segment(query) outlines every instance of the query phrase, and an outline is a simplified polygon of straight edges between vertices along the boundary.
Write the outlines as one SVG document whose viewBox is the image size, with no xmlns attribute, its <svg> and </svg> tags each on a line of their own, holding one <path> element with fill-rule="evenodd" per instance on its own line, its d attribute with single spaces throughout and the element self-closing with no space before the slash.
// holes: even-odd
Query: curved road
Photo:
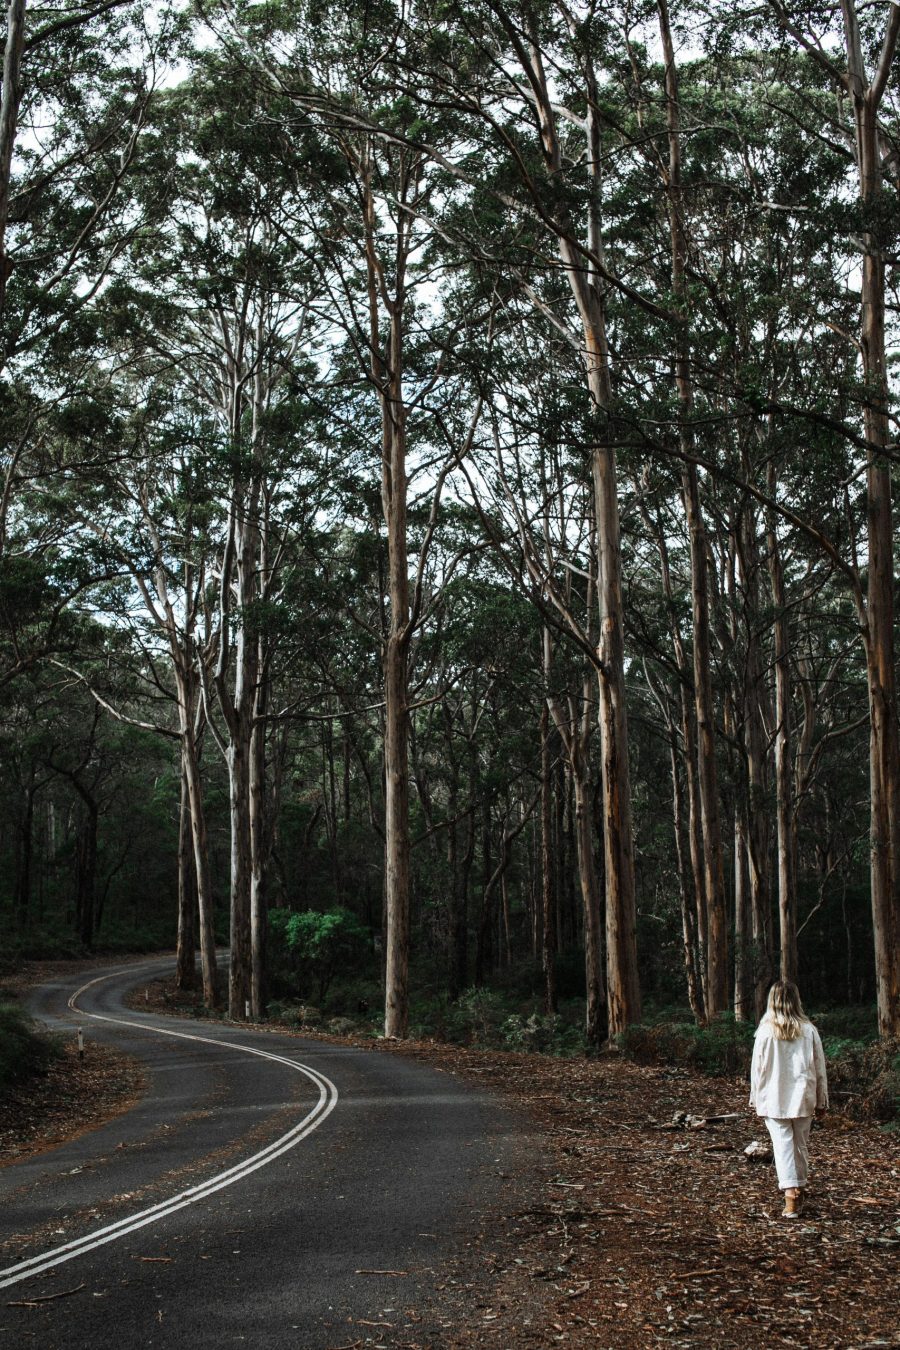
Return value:
<svg viewBox="0 0 900 1350">
<path fill-rule="evenodd" d="M 92 1038 L 105 1041 L 142 1058 L 150 1088 L 133 1110 L 67 1144 L 0 1170 L 0 1344 L 55 1350 L 247 1346 L 315 1350 L 381 1345 L 439 1346 L 449 1338 L 440 1289 L 453 1273 L 447 1264 L 477 1227 L 479 1215 L 500 1203 L 528 1127 L 494 1099 L 481 1096 L 448 1074 L 396 1055 L 344 1047 L 219 1024 L 141 1014 L 122 1006 L 125 992 L 172 967 L 158 960 L 99 975 L 95 969 L 38 989 L 30 1002 L 34 1014 L 54 1026 L 84 1026 L 88 1055 Z"/>
</svg>

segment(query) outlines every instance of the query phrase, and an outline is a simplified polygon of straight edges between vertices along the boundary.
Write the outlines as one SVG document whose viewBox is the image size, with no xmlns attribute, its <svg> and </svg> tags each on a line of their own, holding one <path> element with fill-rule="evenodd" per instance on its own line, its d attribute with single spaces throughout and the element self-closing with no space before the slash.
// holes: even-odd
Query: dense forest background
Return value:
<svg viewBox="0 0 900 1350">
<path fill-rule="evenodd" d="M 795 975 L 811 1004 L 877 1004 L 881 1034 L 900 1034 L 900 796 L 895 645 L 896 353 L 900 235 L 900 8 L 896 4 L 407 2 L 134 4 L 9 2 L 0 112 L 0 435 L 0 941 L 7 956 L 179 946 L 179 983 L 236 1018 L 262 1015 L 272 999 L 326 1000 L 335 973 L 355 976 L 359 1008 L 383 1003 L 386 1034 L 407 1035 L 412 995 L 450 1009 L 478 989 L 503 988 L 547 1011 L 577 999 L 586 1042 L 596 1045 L 664 1004 L 753 1022 L 773 974 Z M 216 974 L 215 943 L 231 944 L 227 991 Z"/>
</svg>

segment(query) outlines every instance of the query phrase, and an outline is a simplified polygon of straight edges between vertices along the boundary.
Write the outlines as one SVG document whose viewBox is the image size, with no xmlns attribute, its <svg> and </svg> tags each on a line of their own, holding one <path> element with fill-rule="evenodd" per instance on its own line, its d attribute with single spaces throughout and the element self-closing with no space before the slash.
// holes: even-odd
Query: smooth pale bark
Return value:
<svg viewBox="0 0 900 1350">
<path fill-rule="evenodd" d="M 782 979 L 798 980 L 796 883 L 796 838 L 792 786 L 792 742 L 788 616 L 783 563 L 774 516 L 770 512 L 767 531 L 767 555 L 774 614 L 775 727 L 774 748 L 776 800 L 776 836 L 779 926 L 780 972 Z M 775 499 L 775 461 L 770 461 L 767 484 L 769 496 Z"/>
<path fill-rule="evenodd" d="M 410 611 L 407 542 L 406 428 L 402 386 L 402 332 L 404 291 L 399 279 L 390 322 L 389 359 L 389 385 L 382 397 L 382 500 L 388 539 L 389 629 L 384 646 L 383 663 L 385 706 L 384 761 L 385 769 L 385 893 L 386 897 L 385 1036 L 403 1038 L 408 1032 L 408 981 L 410 934 L 410 862 L 408 712 L 408 660 Z"/>
<path fill-rule="evenodd" d="M 268 993 L 267 970 L 267 951 L 268 923 L 266 883 L 268 865 L 274 841 L 267 814 L 266 771 L 266 751 L 271 673 L 271 643 L 261 634 L 255 637 L 256 646 L 249 755 L 249 779 L 248 783 L 251 866 L 250 886 L 251 1014 L 257 1021 L 265 1016 Z M 268 509 L 267 503 L 259 532 L 257 587 L 263 599 L 267 599 L 272 578 L 269 562 Z M 272 802 L 271 814 L 273 822 L 277 814 L 277 803 Z"/>
<path fill-rule="evenodd" d="M 696 739 L 693 701 L 687 684 L 682 682 L 679 692 L 684 771 L 687 797 L 689 854 L 694 885 L 696 928 L 696 944 L 699 955 L 698 967 L 700 1020 L 705 1020 L 708 1006 L 708 922 L 701 822 L 697 773 Z"/>
<path fill-rule="evenodd" d="M 697 960 L 696 912 L 691 882 L 695 880 L 695 873 L 690 873 L 684 847 L 684 820 L 683 791 L 680 778 L 678 740 L 673 719 L 668 717 L 670 761 L 673 799 L 673 827 L 679 883 L 679 894 L 682 923 L 683 952 L 688 998 L 696 1022 L 702 1022 L 704 1014 L 702 986 Z"/>
<path fill-rule="evenodd" d="M 228 744 L 226 757 L 229 785 L 229 808 L 231 841 L 230 856 L 230 909 L 229 1016 L 232 1021 L 246 1019 L 250 1013 L 251 978 L 250 905 L 250 885 L 252 869 L 249 807 L 249 740 L 239 733 Z"/>
<path fill-rule="evenodd" d="M 219 394 L 219 412 L 227 428 L 235 465 L 231 483 L 226 534 L 218 578 L 218 643 L 212 684 L 224 725 L 224 735 L 209 721 L 226 763 L 229 783 L 230 857 L 230 946 L 228 1015 L 235 1022 L 263 1012 L 259 997 L 264 985 L 263 971 L 256 970 L 257 1001 L 254 1009 L 254 950 L 251 938 L 254 859 L 254 806 L 251 795 L 253 743 L 256 720 L 260 663 L 260 640 L 252 625 L 253 609 L 259 599 L 264 550 L 261 524 L 266 466 L 264 420 L 273 389 L 273 376 L 268 372 L 265 359 L 268 347 L 269 297 L 246 293 L 242 311 L 232 319 L 220 310 L 218 320 L 223 348 L 234 355 L 222 361 Z"/>
<path fill-rule="evenodd" d="M 403 289 L 398 286 L 390 334 L 390 386 L 382 401 L 383 443 L 382 501 L 387 528 L 390 613 L 383 658 L 385 709 L 384 761 L 385 767 L 385 889 L 386 897 L 385 1036 L 403 1038 L 408 1032 L 408 982 L 410 931 L 410 867 L 408 705 L 409 592 L 406 519 L 407 501 L 405 412 L 402 388 L 402 329 Z"/>
<path fill-rule="evenodd" d="M 753 1021 L 755 1011 L 753 994 L 752 947 L 747 859 L 748 855 L 746 821 L 739 805 L 735 813 L 733 862 L 734 870 L 735 956 L 734 1009 L 736 1021 Z"/>
<path fill-rule="evenodd" d="M 579 709 L 571 696 L 564 704 L 562 699 L 548 693 L 547 702 L 555 727 L 565 749 L 570 770 L 574 800 L 574 832 L 583 924 L 586 996 L 585 1017 L 585 1035 L 588 1045 L 599 1047 L 607 1035 L 607 993 L 604 980 L 601 895 L 594 854 L 594 829 L 590 797 L 591 697 L 591 673 L 585 671 Z M 545 679 L 549 685 L 551 651 L 549 631 L 544 630 L 544 663 Z M 588 604 L 594 603 L 589 593 Z"/>
<path fill-rule="evenodd" d="M 612 397 L 609 352 L 606 332 L 605 283 L 594 262 L 587 263 L 566 232 L 557 233 L 558 252 L 580 317 L 583 339 L 583 359 L 592 418 L 593 442 L 591 469 L 597 560 L 597 597 L 599 628 L 595 660 L 597 670 L 604 836 L 608 1033 L 613 1037 L 640 1018 L 641 1001 L 637 970 L 635 886 L 624 669 L 624 632 L 620 535 L 616 460 L 609 419 Z M 600 96 L 589 54 L 585 53 L 584 76 L 588 110 L 585 121 L 588 180 L 587 246 L 593 258 L 602 258 L 601 185 L 602 146 L 599 116 Z M 552 179 L 564 172 L 564 161 L 553 104 L 538 43 L 532 42 L 529 54 L 521 53 L 535 99 L 546 168 Z"/>
<path fill-rule="evenodd" d="M 885 262 L 879 241 L 872 232 L 864 232 L 861 295 L 861 352 L 867 395 L 864 407 L 864 427 L 869 449 L 867 471 L 868 568 L 865 635 L 870 719 L 870 794 L 871 891 L 879 1029 L 882 1037 L 900 1036 L 900 741 L 894 648 L 894 553 L 890 460 L 885 451 L 890 442 L 885 334 Z M 842 0 L 847 56 L 846 82 L 853 104 L 861 201 L 876 206 L 883 194 L 883 163 L 877 117 L 900 37 L 900 5 L 888 5 L 884 40 L 876 71 L 870 81 L 866 73 L 854 0 Z"/>
<path fill-rule="evenodd" d="M 692 464 L 683 474 L 683 498 L 690 542 L 693 631 L 693 677 L 697 747 L 697 775 L 700 827 L 702 842 L 702 871 L 707 923 L 707 1015 L 712 1017 L 728 1007 L 728 939 L 716 756 L 715 713 L 712 691 L 707 547 L 707 538 L 701 510 L 696 469 Z"/>
<path fill-rule="evenodd" d="M 182 764 L 179 820 L 178 865 L 178 913 L 175 986 L 180 990 L 192 990 L 196 983 L 196 937 L 194 867 L 191 833 L 189 797 Z"/>
<path fill-rule="evenodd" d="M 25 31 L 26 0 L 10 0 L 7 11 L 7 28 L 0 96 L 0 315 L 4 309 L 6 285 L 11 269 L 6 250 L 6 240 L 11 182 L 12 159 L 16 135 L 18 111 L 22 93 L 21 80 L 21 63 Z"/>
<path fill-rule="evenodd" d="M 380 401 L 382 440 L 381 500 L 387 538 L 388 615 L 382 655 L 384 698 L 385 884 L 384 898 L 385 1004 L 384 1035 L 390 1038 L 404 1038 L 408 1032 L 408 992 L 410 937 L 411 851 L 409 809 L 409 650 L 412 631 L 407 532 L 407 436 L 404 394 L 404 312 L 407 298 L 406 279 L 412 217 L 403 209 L 417 182 L 418 162 L 410 163 L 405 152 L 398 152 L 396 171 L 397 222 L 396 244 L 389 267 L 392 293 L 388 294 L 386 266 L 378 245 L 379 230 L 373 184 L 374 168 L 370 143 L 353 163 L 359 185 L 362 205 L 368 292 L 370 373 Z"/>
<path fill-rule="evenodd" d="M 550 730 L 550 713 L 546 704 L 542 707 L 540 721 L 541 766 L 541 954 L 544 983 L 544 1001 L 545 1011 L 549 1016 L 557 1011 L 558 1004 L 556 984 L 556 921 L 552 866 L 552 801 Z"/>
<path fill-rule="evenodd" d="M 251 913 L 252 846 L 251 827 L 250 767 L 257 671 L 257 643 L 255 635 L 248 633 L 245 620 L 233 626 L 232 603 L 244 617 L 256 598 L 258 542 L 255 519 L 258 500 L 258 485 L 236 481 L 232 489 L 228 535 L 220 576 L 219 615 L 220 626 L 219 651 L 214 680 L 218 703 L 226 726 L 226 738 L 223 746 L 229 781 L 230 858 L 230 947 L 228 1013 L 231 1020 L 244 1020 L 250 1015 L 252 986 Z M 234 689 L 229 688 L 228 675 L 233 667 Z"/>
<path fill-rule="evenodd" d="M 203 657 L 196 652 L 194 640 L 198 611 L 205 586 L 205 573 L 189 561 L 185 561 L 182 576 L 182 619 L 178 617 L 171 594 L 161 538 L 150 508 L 150 492 L 145 484 L 140 493 L 145 525 L 152 545 L 154 559 L 152 588 L 138 570 L 132 573 L 154 626 L 164 637 L 168 647 L 175 684 L 180 750 L 181 777 L 189 812 L 197 906 L 197 935 L 199 943 L 204 1002 L 209 1009 L 218 1009 L 220 1002 L 218 971 L 216 962 L 213 903 L 203 789 L 200 771 L 200 739 L 205 720 L 204 703 L 200 696 Z"/>
<path fill-rule="evenodd" d="M 183 774 L 188 796 L 198 913 L 198 930 L 204 1003 L 211 1009 L 219 1008 L 220 1002 L 218 970 L 216 960 L 212 888 L 209 865 L 208 839 L 200 767 L 190 714 L 182 722 L 181 752 Z M 180 716 L 182 709 L 191 707 L 189 703 L 180 702 Z"/>
<path fill-rule="evenodd" d="M 759 561 L 755 513 L 750 503 L 745 503 L 738 532 L 737 545 L 743 592 L 743 608 L 747 616 L 744 639 L 746 648 L 741 716 L 747 772 L 746 827 L 745 836 L 752 938 L 752 974 L 754 1015 L 758 1018 L 763 1014 L 772 974 L 769 867 L 770 840 L 767 767 L 768 739 L 762 708 L 769 706 L 765 664 L 758 634 L 760 626 Z"/>
<path fill-rule="evenodd" d="M 575 834 L 579 881 L 581 889 L 584 924 L 584 945 L 586 984 L 585 1037 L 588 1044 L 599 1048 L 607 1036 L 606 993 L 604 978 L 600 889 L 595 866 L 593 828 L 588 777 L 585 767 L 580 763 L 571 767 L 575 805 Z"/>
<path fill-rule="evenodd" d="M 614 452 L 610 448 L 596 452 L 593 462 L 594 496 L 597 525 L 598 593 L 600 600 L 599 701 L 605 870 L 608 1034 L 612 1037 L 624 1031 L 629 1024 L 640 1020 L 641 1002 L 637 968 L 635 883 L 624 671 L 624 625 L 622 608 L 620 538 Z"/>
<path fill-rule="evenodd" d="M 386 643 L 383 663 L 385 704 L 385 917 L 386 933 L 385 954 L 385 1037 L 404 1038 L 408 1031 L 408 985 L 410 926 L 410 861 L 406 658 L 405 645 L 400 634 L 392 633 Z"/>
<path fill-rule="evenodd" d="M 257 699 L 249 751 L 249 780 L 248 785 L 251 858 L 250 902 L 251 990 L 251 1016 L 258 1020 L 265 1015 L 267 997 L 266 964 L 267 933 L 266 868 L 268 858 L 265 791 L 265 751 L 266 741 L 265 702 Z M 266 689 L 265 681 L 260 681 L 260 690 Z"/>
<path fill-rule="evenodd" d="M 693 434 L 692 429 L 693 395 L 687 324 L 676 333 L 675 369 L 679 408 L 679 441 L 683 458 L 682 493 L 690 543 L 693 637 L 694 692 L 697 735 L 699 801 L 703 848 L 703 884 L 707 926 L 707 965 L 706 1012 L 710 1017 L 725 1010 L 728 1004 L 728 934 L 717 776 L 714 707 L 712 693 L 706 532 L 701 509 L 697 469 L 693 462 Z M 685 275 L 687 245 L 681 177 L 681 142 L 678 79 L 666 0 L 658 0 L 660 34 L 664 57 L 669 159 L 665 175 L 669 209 L 672 288 L 679 307 L 687 310 Z"/>
<path fill-rule="evenodd" d="M 198 728 L 195 716 L 197 706 L 199 672 L 192 663 L 190 645 L 193 618 L 191 570 L 189 565 L 185 573 L 185 592 L 189 631 L 181 634 L 168 593 L 164 570 L 158 566 L 156 580 L 161 612 L 160 621 L 167 635 L 175 680 L 181 749 L 181 776 L 187 800 L 193 856 L 194 884 L 196 888 L 199 945 L 204 1003 L 209 1009 L 218 1009 L 220 1002 L 218 970 L 216 960 L 212 887 L 210 872 L 208 840 L 200 765 Z M 146 591 L 145 600 L 153 613 Z"/>
<path fill-rule="evenodd" d="M 690 930 L 699 961 L 693 955 L 686 959 L 689 999 L 697 1020 L 702 1022 L 706 1016 L 708 976 L 707 952 L 708 948 L 706 892 L 697 774 L 697 764 L 692 675 L 677 618 L 665 531 L 660 521 L 653 519 L 642 502 L 641 510 L 648 529 L 655 539 L 660 560 L 662 585 L 667 604 L 670 633 L 679 681 L 679 695 L 682 759 L 687 799 L 687 831 L 695 910 L 689 919 L 683 915 L 683 930 Z M 673 800 L 677 814 L 680 809 L 680 792 L 678 785 L 677 763 L 673 762 Z M 677 757 L 677 740 L 673 729 L 670 734 L 673 744 L 672 753 Z M 696 969 L 696 982 L 692 976 Z"/>
</svg>

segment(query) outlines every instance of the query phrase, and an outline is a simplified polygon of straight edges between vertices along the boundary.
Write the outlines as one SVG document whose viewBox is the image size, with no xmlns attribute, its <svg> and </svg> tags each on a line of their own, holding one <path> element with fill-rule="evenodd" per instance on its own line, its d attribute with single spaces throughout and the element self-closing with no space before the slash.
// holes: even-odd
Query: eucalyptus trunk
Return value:
<svg viewBox="0 0 900 1350">
<path fill-rule="evenodd" d="M 701 507 L 692 429 L 693 399 L 685 274 L 688 244 L 681 176 L 682 162 L 678 79 L 666 0 L 658 0 L 660 34 L 664 57 L 669 159 L 664 175 L 667 188 L 671 243 L 672 292 L 684 313 L 685 322 L 677 331 L 675 347 L 675 370 L 679 409 L 679 442 L 683 462 L 682 494 L 689 536 L 693 627 L 693 677 L 697 738 L 699 803 L 703 848 L 702 882 L 707 923 L 706 979 L 705 1004 L 708 1017 L 725 1010 L 728 1003 L 728 935 L 716 759 L 715 720 L 711 678 L 710 630 L 706 534 Z"/>
<path fill-rule="evenodd" d="M 591 673 L 585 670 L 579 706 L 571 696 L 566 700 L 548 693 L 547 704 L 566 753 L 571 777 L 574 802 L 574 836 L 583 923 L 586 997 L 585 1018 L 585 1036 L 588 1044 L 598 1048 L 608 1034 L 607 1010 L 608 998 L 603 969 L 603 933 L 601 891 L 595 861 L 593 814 L 591 808 L 590 776 L 590 751 L 592 727 Z M 545 680 L 549 686 L 551 651 L 549 631 L 544 631 L 544 664 Z M 593 605 L 592 582 L 588 590 L 587 604 Z"/>
<path fill-rule="evenodd" d="M 252 1016 L 259 1021 L 265 1014 L 267 995 L 266 964 L 267 931 L 266 868 L 268 857 L 266 818 L 266 787 L 265 776 L 266 726 L 264 718 L 265 703 L 258 698 L 249 749 L 249 819 L 251 852 L 250 907 L 251 987 L 250 1001 Z M 260 690 L 265 691 L 266 681 L 260 681 Z"/>
<path fill-rule="evenodd" d="M 197 900 L 198 932 L 204 1002 L 209 1009 L 217 1009 L 220 1003 L 218 972 L 216 960 L 212 887 L 210 874 L 208 838 L 198 752 L 193 723 L 193 702 L 190 679 L 176 668 L 181 743 L 181 770 L 187 795 L 193 853 L 193 866 Z"/>
<path fill-rule="evenodd" d="M 758 547 L 753 508 L 746 503 L 739 531 L 739 549 L 746 616 L 746 648 L 742 720 L 747 770 L 747 802 L 746 856 L 752 936 L 752 974 L 754 1011 L 757 1017 L 762 1016 L 772 975 L 769 867 L 770 839 L 767 760 L 768 739 L 762 709 L 770 706 L 766 677 L 766 666 L 759 638 L 760 614 Z"/>
<path fill-rule="evenodd" d="M 696 1022 L 702 1022 L 704 1015 L 702 982 L 697 959 L 698 946 L 696 929 L 697 919 L 694 897 L 696 884 L 696 869 L 690 872 L 684 846 L 684 811 L 683 792 L 679 770 L 678 742 L 674 722 L 669 722 L 669 743 L 673 801 L 673 827 L 679 883 L 679 894 L 682 924 L 683 955 L 688 998 Z"/>
<path fill-rule="evenodd" d="M 575 802 L 575 835 L 579 881 L 581 889 L 584 923 L 584 950 L 586 983 L 585 1038 L 589 1045 L 599 1047 L 607 1037 L 607 1001 L 603 964 L 603 934 L 600 889 L 596 870 L 588 774 L 584 764 L 573 765 L 572 779 Z"/>
<path fill-rule="evenodd" d="M 621 551 L 616 456 L 610 422 L 612 387 L 606 327 L 606 284 L 597 267 L 604 251 L 601 217 L 603 156 L 600 117 L 600 94 L 590 55 L 585 49 L 584 70 L 588 108 L 585 124 L 588 201 L 587 226 L 588 262 L 566 229 L 557 233 L 558 250 L 582 325 L 584 365 L 591 416 L 593 447 L 591 465 L 594 523 L 596 534 L 599 634 L 594 661 L 597 669 L 605 875 L 608 1033 L 612 1037 L 640 1018 L 641 1003 L 637 969 L 635 885 L 625 686 Z M 565 165 L 552 101 L 538 44 L 531 43 L 529 75 L 536 97 L 544 159 L 551 178 L 562 177 Z"/>
<path fill-rule="evenodd" d="M 784 568 L 774 517 L 770 515 L 767 532 L 767 552 L 774 616 L 775 727 L 774 746 L 776 802 L 776 838 L 778 894 L 780 967 L 781 978 L 797 981 L 798 973 L 796 876 L 796 838 L 792 786 L 792 731 L 791 720 L 790 649 Z M 769 497 L 775 496 L 775 462 L 770 461 L 768 476 Z"/>
<path fill-rule="evenodd" d="M 734 871 L 734 901 L 735 953 L 734 1008 L 736 1021 L 751 1021 L 755 1012 L 752 941 L 748 879 L 747 823 L 740 802 L 735 808 L 733 865 Z"/>
<path fill-rule="evenodd" d="M 700 816 L 695 727 L 695 704 L 692 694 L 692 676 L 679 624 L 674 597 L 665 528 L 660 520 L 652 518 L 643 504 L 642 511 L 648 529 L 654 535 L 660 560 L 662 585 L 667 605 L 670 633 L 677 672 L 681 738 L 681 760 L 684 774 L 687 814 L 686 827 L 692 884 L 690 889 L 685 878 L 680 883 L 683 906 L 688 903 L 691 889 L 693 894 L 693 909 L 689 915 L 683 908 L 683 939 L 692 944 L 692 953 L 685 956 L 689 997 L 697 1022 L 705 1021 L 708 992 L 708 932 L 703 842 Z M 676 837 L 680 842 L 679 823 L 683 811 L 678 769 L 679 752 L 674 724 L 670 730 L 670 753 L 672 768 Z M 684 867 L 681 854 L 679 868 Z"/>
<path fill-rule="evenodd" d="M 541 851 L 541 955 L 544 980 L 544 1005 L 547 1015 L 556 1013 L 558 1004 L 556 981 L 556 923 L 552 860 L 552 792 L 550 720 L 549 710 L 545 702 L 541 710 L 540 727 L 541 771 Z"/>
<path fill-rule="evenodd" d="M 192 990 L 196 983 L 196 934 L 195 911 L 196 897 L 195 872 L 191 837 L 190 804 L 183 763 L 181 769 L 181 786 L 179 816 L 179 836 L 177 862 L 178 872 L 178 910 L 175 987 L 184 991 Z"/>
<path fill-rule="evenodd" d="M 399 299 L 391 322 L 391 387 L 382 401 L 383 435 L 382 498 L 387 529 L 390 612 L 383 657 L 385 709 L 384 759 L 385 771 L 385 889 L 386 899 L 385 1036 L 403 1039 L 408 1033 L 408 982 L 410 931 L 410 865 L 408 712 L 408 657 L 410 609 L 407 552 L 407 498 L 405 416 L 401 379 L 402 336 L 402 298 Z"/>
<path fill-rule="evenodd" d="M 11 269 L 6 249 L 6 234 L 9 208 L 13 152 L 16 136 L 18 112 L 21 99 L 21 60 L 23 52 L 25 32 L 26 0 L 10 0 L 7 10 L 7 32 L 3 58 L 2 87 L 0 91 L 0 315 L 4 309 L 6 285 Z"/>
<path fill-rule="evenodd" d="M 230 953 L 229 976 L 229 1018 L 235 1021 L 248 1018 L 251 1008 L 251 979 L 252 957 L 251 950 L 250 895 L 252 868 L 252 854 L 250 816 L 250 744 L 249 729 L 242 725 L 235 730 L 228 746 L 226 756 L 229 785 L 229 808 L 231 843 L 230 856 Z"/>
<path fill-rule="evenodd" d="M 888 384 L 885 345 L 885 263 L 881 243 L 873 231 L 863 233 L 861 300 L 861 352 L 866 394 L 863 413 L 868 452 L 867 479 L 868 563 L 865 636 L 870 720 L 870 822 L 871 890 L 879 1029 L 882 1037 L 900 1036 L 900 742 L 894 647 L 894 557 Z M 882 150 L 878 115 L 900 37 L 900 5 L 889 5 L 884 41 L 875 73 L 870 82 L 866 72 L 854 0 L 842 0 L 847 52 L 847 84 L 854 110 L 861 201 L 876 212 L 884 199 Z"/>
</svg>

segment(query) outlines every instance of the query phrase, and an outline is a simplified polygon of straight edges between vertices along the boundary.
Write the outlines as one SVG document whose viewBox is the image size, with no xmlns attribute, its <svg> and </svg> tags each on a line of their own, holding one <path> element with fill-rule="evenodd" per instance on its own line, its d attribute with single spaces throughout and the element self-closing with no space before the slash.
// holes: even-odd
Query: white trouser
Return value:
<svg viewBox="0 0 900 1350">
<path fill-rule="evenodd" d="M 806 1187 L 808 1176 L 808 1142 L 812 1120 L 811 1116 L 789 1119 L 764 1117 L 765 1123 L 771 1137 L 779 1186 L 781 1190 Z"/>
</svg>

